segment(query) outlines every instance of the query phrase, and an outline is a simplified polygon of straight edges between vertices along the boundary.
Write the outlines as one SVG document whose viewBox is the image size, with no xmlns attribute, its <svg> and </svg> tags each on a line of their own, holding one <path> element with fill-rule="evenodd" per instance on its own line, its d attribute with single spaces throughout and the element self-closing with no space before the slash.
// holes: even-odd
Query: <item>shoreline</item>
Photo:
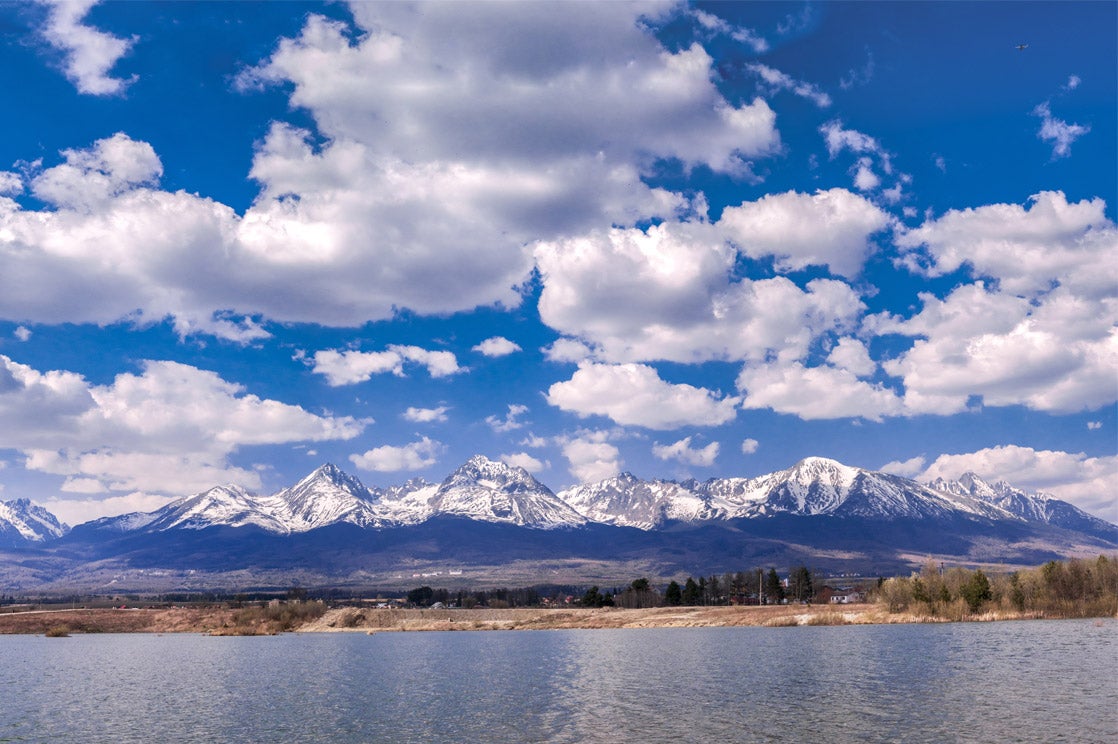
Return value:
<svg viewBox="0 0 1118 744">
<path fill-rule="evenodd" d="M 287 631 L 305 633 L 361 632 L 366 633 L 512 630 L 609 629 L 719 627 L 774 627 L 971 622 L 1036 619 L 1071 619 L 1037 612 L 986 612 L 960 619 L 907 613 L 891 613 L 875 604 L 801 605 L 691 607 L 663 607 L 639 609 L 596 608 L 436 609 L 376 609 L 350 605 L 326 609 L 321 615 L 281 628 L 244 620 L 243 610 L 225 607 L 209 608 L 138 609 L 57 609 L 0 614 L 0 634 L 42 635 L 62 628 L 66 634 L 113 633 L 199 633 L 213 635 L 269 635 Z"/>
</svg>

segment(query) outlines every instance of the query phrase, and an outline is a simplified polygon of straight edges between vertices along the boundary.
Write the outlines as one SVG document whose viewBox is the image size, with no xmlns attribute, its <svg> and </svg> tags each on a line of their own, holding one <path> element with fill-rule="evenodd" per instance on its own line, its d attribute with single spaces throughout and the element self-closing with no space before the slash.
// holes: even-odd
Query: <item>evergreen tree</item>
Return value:
<svg viewBox="0 0 1118 744">
<path fill-rule="evenodd" d="M 671 606 L 676 606 L 681 605 L 683 601 L 682 594 L 682 590 L 679 584 L 673 580 L 668 585 L 664 596 L 665 604 Z"/>
<path fill-rule="evenodd" d="M 585 592 L 581 600 L 581 604 L 586 607 L 601 607 L 604 601 L 602 596 L 599 592 L 599 588 L 597 586 L 593 586 Z"/>
<path fill-rule="evenodd" d="M 1010 576 L 1011 586 L 1010 600 L 1017 611 L 1023 611 L 1025 607 L 1025 597 L 1024 592 L 1021 586 L 1019 574 L 1015 572 Z"/>
<path fill-rule="evenodd" d="M 767 576 L 765 586 L 766 603 L 778 604 L 784 600 L 785 596 L 784 587 L 777 572 L 771 567 Z"/>
<path fill-rule="evenodd" d="M 926 586 L 919 576 L 913 576 L 912 581 L 913 600 L 920 602 L 929 602 L 930 598 Z"/>
<path fill-rule="evenodd" d="M 434 590 L 429 586 L 423 586 L 409 591 L 407 595 L 407 600 L 409 604 L 420 606 L 428 606 L 432 603 L 434 595 Z"/>
<path fill-rule="evenodd" d="M 971 612 L 976 612 L 983 602 L 990 600 L 992 596 L 989 580 L 981 570 L 976 570 L 967 582 L 962 588 L 961 595 L 966 602 Z"/>
<path fill-rule="evenodd" d="M 682 595 L 683 604 L 690 606 L 694 606 L 700 604 L 702 598 L 702 594 L 699 586 L 692 577 L 688 577 L 683 590 Z"/>
</svg>

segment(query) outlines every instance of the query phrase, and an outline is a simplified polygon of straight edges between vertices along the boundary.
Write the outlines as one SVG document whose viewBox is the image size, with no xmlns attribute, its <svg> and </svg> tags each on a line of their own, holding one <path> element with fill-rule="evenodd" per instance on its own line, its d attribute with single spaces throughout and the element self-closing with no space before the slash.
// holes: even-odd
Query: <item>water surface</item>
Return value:
<svg viewBox="0 0 1118 744">
<path fill-rule="evenodd" d="M 194 635 L 79 635 L 62 639 L 0 635 L 0 741 L 167 742 L 226 741 L 393 742 L 1118 742 L 1118 620 L 874 626 L 339 634 L 299 634 L 270 637 L 213 637 Z"/>
</svg>

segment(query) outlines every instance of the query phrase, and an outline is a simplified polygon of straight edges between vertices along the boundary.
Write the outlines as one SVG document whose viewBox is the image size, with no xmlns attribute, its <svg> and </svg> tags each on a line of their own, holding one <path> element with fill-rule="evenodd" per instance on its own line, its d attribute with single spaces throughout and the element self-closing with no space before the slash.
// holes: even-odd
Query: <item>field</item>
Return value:
<svg viewBox="0 0 1118 744">
<path fill-rule="evenodd" d="M 945 621 L 906 613 L 889 613 L 876 604 L 832 606 L 810 605 L 703 607 L 665 607 L 641 609 L 589 608 L 540 609 L 379 609 L 350 606 L 330 608 L 309 601 L 301 612 L 284 611 L 292 605 L 238 609 L 226 607 L 155 609 L 73 609 L 8 613 L 0 614 L 0 634 L 43 634 L 63 627 L 68 633 L 206 633 L 214 635 L 261 635 L 287 631 L 306 632 L 379 632 L 710 627 L 756 626 L 770 627 L 921 622 Z M 988 613 L 972 618 L 981 621 L 1040 617 L 1038 613 Z"/>
</svg>

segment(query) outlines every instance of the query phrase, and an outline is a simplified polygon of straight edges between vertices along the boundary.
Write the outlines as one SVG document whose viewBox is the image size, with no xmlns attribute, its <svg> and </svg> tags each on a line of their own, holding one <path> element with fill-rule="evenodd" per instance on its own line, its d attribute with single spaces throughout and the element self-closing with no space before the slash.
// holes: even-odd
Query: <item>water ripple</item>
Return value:
<svg viewBox="0 0 1118 744">
<path fill-rule="evenodd" d="M 0 637 L 0 741 L 177 742 L 214 741 L 393 742 L 803 742 L 1118 742 L 1118 622 L 1110 620 L 932 625 L 808 627 L 291 635 L 266 638 L 213 638 L 201 636 L 91 635 L 59 639 L 19 636 Z"/>
</svg>

